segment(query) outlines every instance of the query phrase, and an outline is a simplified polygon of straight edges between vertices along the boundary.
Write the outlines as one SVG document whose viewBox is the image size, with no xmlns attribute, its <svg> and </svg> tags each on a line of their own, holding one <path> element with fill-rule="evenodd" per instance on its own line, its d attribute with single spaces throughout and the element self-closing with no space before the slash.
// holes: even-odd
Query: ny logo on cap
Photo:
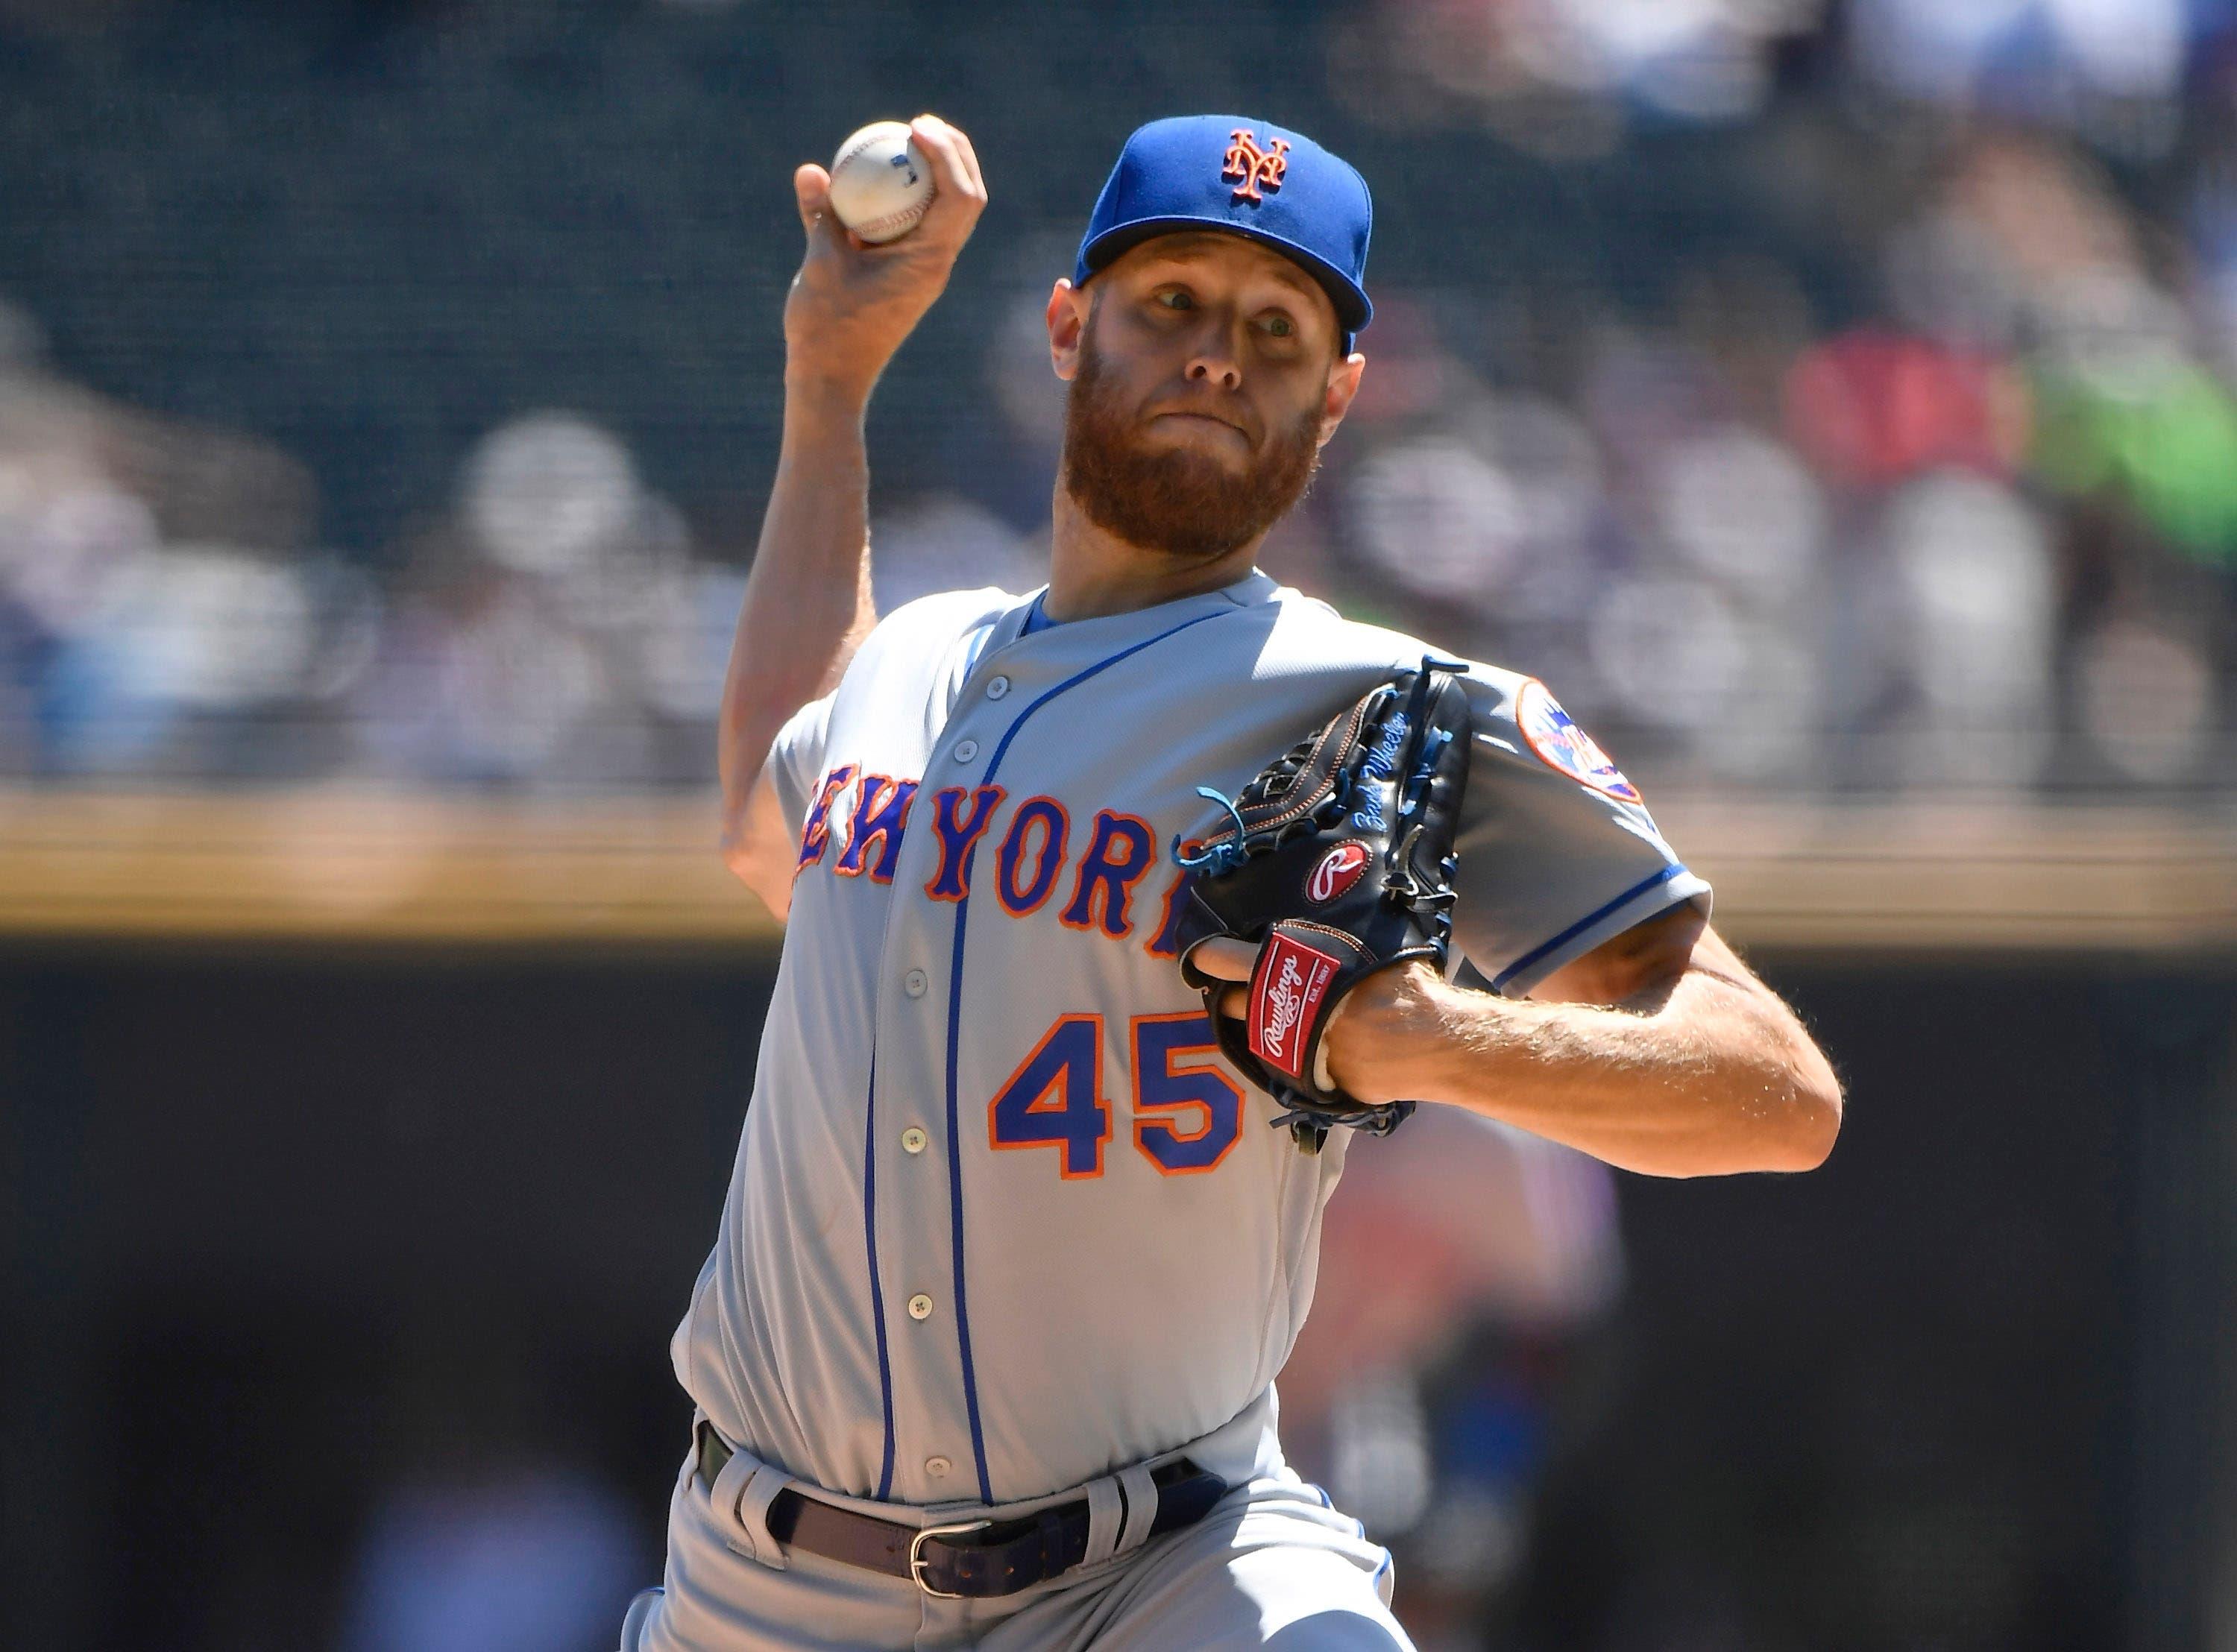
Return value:
<svg viewBox="0 0 2237 1652">
<path fill-rule="evenodd" d="M 1263 149 L 1250 128 L 1234 128 L 1231 144 L 1224 153 L 1221 178 L 1228 180 L 1241 179 L 1233 191 L 1233 200 L 1263 201 L 1261 188 L 1279 190 L 1286 168 L 1285 153 L 1290 147 L 1290 141 L 1274 136 Z"/>
</svg>

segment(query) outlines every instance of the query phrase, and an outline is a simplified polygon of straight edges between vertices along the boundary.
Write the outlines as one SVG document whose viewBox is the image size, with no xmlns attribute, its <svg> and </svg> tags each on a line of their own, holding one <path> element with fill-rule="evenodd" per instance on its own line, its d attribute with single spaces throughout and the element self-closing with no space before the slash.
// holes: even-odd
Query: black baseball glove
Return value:
<svg viewBox="0 0 2237 1652">
<path fill-rule="evenodd" d="M 1179 958 L 1185 979 L 1203 991 L 1224 1049 L 1235 1065 L 1289 1109 L 1282 1117 L 1303 1150 L 1316 1153 L 1336 1124 L 1386 1135 L 1413 1111 L 1412 1101 L 1366 1104 L 1334 1086 L 1321 1059 L 1323 1030 L 1343 997 L 1369 974 L 1410 958 L 1444 960 L 1451 926 L 1455 838 L 1470 754 L 1470 709 L 1455 663 L 1424 657 L 1422 668 L 1379 686 L 1261 772 L 1233 800 L 1206 787 L 1198 790 L 1229 811 L 1230 820 L 1200 848 L 1173 845 L 1175 860 L 1193 872 L 1179 925 Z M 1231 984 L 1206 975 L 1191 962 L 1196 948 L 1212 937 L 1230 937 L 1259 946 L 1243 1022 L 1221 1015 L 1217 998 Z"/>
</svg>

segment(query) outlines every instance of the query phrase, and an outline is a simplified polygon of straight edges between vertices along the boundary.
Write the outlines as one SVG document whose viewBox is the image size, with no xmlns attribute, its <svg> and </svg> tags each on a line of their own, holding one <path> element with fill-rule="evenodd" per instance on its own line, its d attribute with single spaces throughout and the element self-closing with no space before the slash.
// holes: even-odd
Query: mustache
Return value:
<svg viewBox="0 0 2237 1652">
<path fill-rule="evenodd" d="M 1226 425 L 1245 437 L 1255 447 L 1262 442 L 1264 433 L 1262 422 L 1240 405 L 1200 395 L 1156 401 L 1146 407 L 1142 418 L 1145 425 L 1168 415 L 1180 415 L 1206 418 Z"/>
</svg>

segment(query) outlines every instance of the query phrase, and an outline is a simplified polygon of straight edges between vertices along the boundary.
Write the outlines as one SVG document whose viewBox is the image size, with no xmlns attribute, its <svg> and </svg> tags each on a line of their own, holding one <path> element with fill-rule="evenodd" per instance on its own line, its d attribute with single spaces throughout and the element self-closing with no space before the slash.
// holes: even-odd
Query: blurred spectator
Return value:
<svg viewBox="0 0 2237 1652">
<path fill-rule="evenodd" d="M 881 613 L 933 592 L 993 585 L 1020 593 L 1046 581 L 1046 548 L 1013 531 L 1004 522 L 960 497 L 934 495 L 880 514 L 872 524 L 874 594 Z"/>
<path fill-rule="evenodd" d="M 1771 93 L 1773 52 L 1780 41 L 1815 27 L 1825 14 L 1823 0 L 1508 0 L 1488 4 L 1453 3 L 1448 0 L 1384 0 L 1344 42 L 1388 85 L 1382 108 L 1420 109 L 1422 100 L 1472 106 L 1510 142 L 1560 155 L 1600 149 L 1613 142 L 1627 106 L 1649 117 L 1709 123 L 1740 120 L 1761 111 Z"/>
<path fill-rule="evenodd" d="M 1428 1108 L 1400 1131 L 1349 1155 L 1341 1195 L 1327 1205 L 1312 1312 L 1278 1383 L 1285 1448 L 1293 1464 L 1397 1552 L 1410 1629 L 1424 1649 L 1472 1645 L 1528 1552 L 1533 1492 L 1554 1430 L 1553 1379 L 1562 1354 L 1613 1309 L 1623 1273 L 1611 1172 L 1598 1162 L 1455 1109 Z"/>
<path fill-rule="evenodd" d="M 404 1485 L 393 1489 L 375 1517 L 360 1557 L 341 1652 L 604 1652 L 619 1623 L 617 1602 L 625 1603 L 638 1583 L 637 1511 L 607 1488 L 573 1471 L 522 1465 L 509 1475 L 472 1484 Z"/>
<path fill-rule="evenodd" d="M 637 1510 L 592 1469 L 570 1454 L 565 1406 L 554 1392 L 565 1378 L 539 1369 L 515 1326 L 449 1320 L 442 1311 L 425 1311 L 399 1342 L 381 1428 L 399 1469 L 369 1510 L 342 1603 L 339 1652 L 610 1652 L 623 1606 L 640 1585 L 643 1537 Z"/>
<path fill-rule="evenodd" d="M 1871 72 L 1904 94 L 1945 102 L 1983 104 L 2004 113 L 2091 128 L 2100 124 L 2116 102 L 2167 104 L 2180 89 L 2193 30 L 2201 27 L 2212 9 L 2180 0 L 1976 0 L 1957 6 L 1932 0 L 1857 0 L 1855 25 L 1861 60 Z"/>
<path fill-rule="evenodd" d="M 1371 165 L 1402 239 L 1384 252 L 1365 385 L 1304 506 L 1267 544 L 1265 567 L 1356 612 L 1546 679 L 1648 783 L 1838 792 L 1937 787 L 2215 791 L 2237 781 L 2230 687 L 2237 656 L 2237 150 L 2194 110 L 2231 20 L 2183 0 L 1996 0 L 1971 6 L 1806 0 L 1380 0 L 1323 16 L 1334 95 L 1397 156 L 1472 152 L 1492 169 L 1462 214 L 1435 166 Z M 682 418 L 648 425 L 505 393 L 440 459 L 456 484 L 410 496 L 391 548 L 370 556 L 323 548 L 312 473 L 263 440 L 126 407 L 71 385 L 36 318 L 0 303 L 0 774 L 117 781 L 378 778 L 428 786 L 586 788 L 703 785 L 754 502 L 696 500 L 664 480 L 684 455 L 765 465 L 768 444 L 698 437 L 736 399 L 766 421 L 780 387 L 774 370 L 681 402 Z M 1068 268 L 1079 201 L 1034 174 L 982 230 L 992 286 L 935 313 L 874 422 L 873 576 L 881 609 L 947 586 L 1039 584 L 1064 405 L 1042 329 L 1048 282 Z M 460 40 L 538 38 L 538 24 L 463 8 Z M 643 14 L 641 30 L 725 30 L 721 6 Z M 692 383 L 687 350 L 644 365 L 646 384 Z M 614 292 L 597 313 L 658 319 L 659 299 Z M 362 491 L 327 449 L 320 481 Z"/>
</svg>

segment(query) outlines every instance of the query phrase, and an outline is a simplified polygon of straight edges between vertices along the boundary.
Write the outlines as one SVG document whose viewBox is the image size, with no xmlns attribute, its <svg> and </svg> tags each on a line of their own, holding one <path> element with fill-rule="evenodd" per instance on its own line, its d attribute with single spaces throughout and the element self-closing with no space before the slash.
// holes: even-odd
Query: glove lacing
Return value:
<svg viewBox="0 0 2237 1652">
<path fill-rule="evenodd" d="M 1425 655 L 1405 705 L 1389 713 L 1359 761 L 1339 767 L 1332 775 L 1330 794 L 1310 813 L 1274 830 L 1251 833 L 1240 813 L 1242 805 L 1263 803 L 1284 796 L 1311 754 L 1315 740 L 1302 740 L 1232 798 L 1209 786 L 1194 789 L 1228 813 L 1228 835 L 1202 843 L 1195 852 L 1184 852 L 1178 833 L 1170 845 L 1173 860 L 1186 871 L 1217 876 L 1254 855 L 1270 852 L 1299 833 L 1330 828 L 1349 812 L 1359 774 L 1389 779 L 1390 763 L 1424 717 L 1432 670 L 1465 671 L 1466 664 Z M 1442 751 L 1454 737 L 1448 730 L 1435 727 L 1423 737 L 1399 793 L 1397 817 L 1403 829 L 1390 833 L 1383 854 L 1383 898 L 1418 914 L 1429 910 L 1441 943 L 1450 938 L 1457 858 L 1450 852 L 1440 859 L 1438 885 L 1425 888 L 1412 869 L 1413 852 L 1427 822 L 1415 817 Z M 1270 1122 L 1274 1128 L 1288 1128 L 1305 1151 L 1316 1154 L 1335 1125 L 1386 1136 L 1412 1114 L 1418 1103 L 1410 1099 L 1336 1110 L 1282 1084 L 1275 1096 L 1288 1107 Z M 1360 831 L 1382 831 L 1382 820 L 1363 812 L 1351 823 Z"/>
</svg>

